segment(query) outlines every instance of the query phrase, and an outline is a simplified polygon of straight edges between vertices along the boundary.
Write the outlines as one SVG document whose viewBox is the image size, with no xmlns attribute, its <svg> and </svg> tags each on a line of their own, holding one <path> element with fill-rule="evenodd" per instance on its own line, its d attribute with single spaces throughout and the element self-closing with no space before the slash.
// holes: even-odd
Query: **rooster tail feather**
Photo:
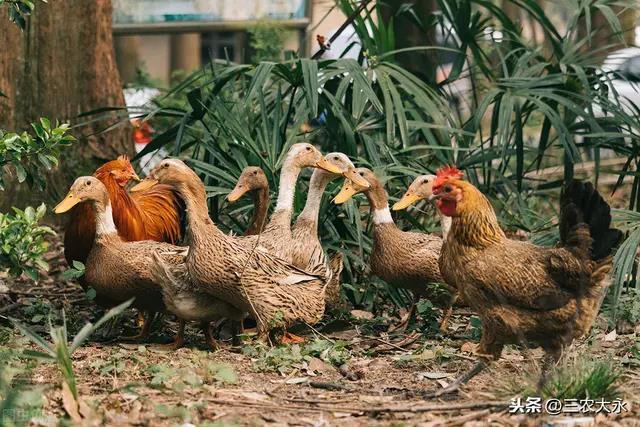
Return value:
<svg viewBox="0 0 640 427">
<path fill-rule="evenodd" d="M 574 180 L 564 187 L 561 197 L 560 227 L 560 239 L 563 246 L 571 247 L 589 255 L 590 259 L 597 261 L 608 257 L 622 240 L 623 235 L 620 230 L 611 228 L 611 218 L 610 207 L 591 183 Z"/>
</svg>

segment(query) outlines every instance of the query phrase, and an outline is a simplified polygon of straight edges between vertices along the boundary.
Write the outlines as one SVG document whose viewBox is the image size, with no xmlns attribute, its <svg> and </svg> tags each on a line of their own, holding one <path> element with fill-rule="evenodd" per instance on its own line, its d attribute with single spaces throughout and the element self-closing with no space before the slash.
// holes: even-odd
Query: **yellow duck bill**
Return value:
<svg viewBox="0 0 640 427">
<path fill-rule="evenodd" d="M 326 158 L 322 157 L 319 161 L 316 162 L 316 167 L 327 171 L 334 174 L 342 175 L 343 171 L 337 166 L 328 161 Z"/>
<path fill-rule="evenodd" d="M 148 177 L 143 180 L 130 189 L 131 192 L 137 192 L 146 190 L 158 184 L 158 180 L 150 178 L 149 179 Z"/>
<path fill-rule="evenodd" d="M 421 199 L 418 195 L 408 190 L 401 199 L 393 205 L 392 209 L 395 211 L 402 210 L 407 208 Z"/>
<path fill-rule="evenodd" d="M 245 194 L 248 190 L 249 189 L 245 186 L 240 187 L 236 186 L 226 197 L 228 201 L 232 203 L 236 201 Z"/>
<path fill-rule="evenodd" d="M 333 200 L 333 204 L 342 204 L 347 201 L 357 193 L 357 189 L 347 181 L 339 193 L 335 197 Z"/>
<path fill-rule="evenodd" d="M 342 174 L 344 178 L 345 178 L 356 184 L 356 185 L 364 190 L 370 188 L 370 183 L 357 172 L 355 168 L 350 167 L 347 171 Z"/>
<path fill-rule="evenodd" d="M 71 209 L 77 204 L 82 202 L 81 199 L 71 192 L 69 192 L 65 198 L 54 208 L 54 212 L 57 214 L 65 213 Z"/>
</svg>

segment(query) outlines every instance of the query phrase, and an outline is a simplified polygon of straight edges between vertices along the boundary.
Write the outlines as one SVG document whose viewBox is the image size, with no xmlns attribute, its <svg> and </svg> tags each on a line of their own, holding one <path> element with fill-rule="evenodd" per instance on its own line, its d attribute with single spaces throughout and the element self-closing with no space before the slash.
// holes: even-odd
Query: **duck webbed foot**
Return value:
<svg viewBox="0 0 640 427">
<path fill-rule="evenodd" d="M 176 336 L 173 342 L 166 344 L 157 344 L 153 346 L 153 350 L 164 351 L 174 351 L 180 348 L 184 345 L 185 341 L 184 337 L 184 333 L 186 322 L 182 320 L 179 320 L 178 327 L 178 331 Z"/>
<path fill-rule="evenodd" d="M 142 326 L 140 331 L 138 334 L 131 336 L 125 336 L 120 338 L 121 341 L 130 342 L 136 342 L 145 341 L 149 338 L 151 331 L 151 326 L 155 317 L 156 313 L 152 312 L 140 312 L 137 320 L 139 324 L 142 320 Z"/>
</svg>

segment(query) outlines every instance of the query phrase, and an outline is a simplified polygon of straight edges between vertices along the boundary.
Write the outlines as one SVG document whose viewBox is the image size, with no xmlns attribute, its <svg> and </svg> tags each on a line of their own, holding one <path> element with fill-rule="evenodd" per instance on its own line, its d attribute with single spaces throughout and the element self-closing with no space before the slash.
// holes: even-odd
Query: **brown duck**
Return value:
<svg viewBox="0 0 640 427">
<path fill-rule="evenodd" d="M 370 260 L 371 269 L 374 274 L 393 286 L 410 290 L 416 299 L 422 296 L 429 296 L 426 290 L 426 285 L 430 283 L 445 283 L 439 271 L 438 261 L 442 244 L 442 237 L 430 234 L 403 231 L 398 228 L 392 219 L 388 203 L 388 196 L 382 184 L 373 172 L 366 168 L 356 168 L 356 172 L 371 185 L 368 189 L 361 187 L 349 180 L 345 180 L 343 187 L 333 201 L 337 204 L 344 203 L 357 193 L 364 192 L 369 202 L 372 211 L 373 221 L 373 247 Z M 451 312 L 451 302 L 444 312 L 440 327 L 444 330 Z M 404 318 L 400 326 L 406 327 L 415 310 L 415 300 L 410 311 Z M 446 233 L 446 223 L 443 223 L 443 232 Z M 454 294 L 453 289 L 448 289 Z"/>
<path fill-rule="evenodd" d="M 269 202 L 269 183 L 266 175 L 260 167 L 252 166 L 244 168 L 234 188 L 227 196 L 227 200 L 232 203 L 236 201 L 246 193 L 250 193 L 252 197 L 254 208 L 253 214 L 248 227 L 244 235 L 256 235 L 261 233 L 264 229 L 267 217 Z"/>
<path fill-rule="evenodd" d="M 186 203 L 187 211 L 189 253 L 186 258 L 186 266 L 193 292 L 203 292 L 232 304 L 237 310 L 248 313 L 256 319 L 259 338 L 266 339 L 270 331 L 287 327 L 296 322 L 316 323 L 324 314 L 326 278 L 308 273 L 265 250 L 247 238 L 226 235 L 209 219 L 204 185 L 193 170 L 177 159 L 168 159 L 161 162 L 143 182 L 134 187 L 132 191 L 149 188 L 159 183 L 171 185 Z"/>
</svg>

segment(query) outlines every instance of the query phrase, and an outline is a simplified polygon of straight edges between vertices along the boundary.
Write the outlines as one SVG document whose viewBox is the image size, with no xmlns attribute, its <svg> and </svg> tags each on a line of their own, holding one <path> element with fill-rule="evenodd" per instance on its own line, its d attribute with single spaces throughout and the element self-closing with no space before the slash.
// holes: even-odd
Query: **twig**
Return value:
<svg viewBox="0 0 640 427">
<path fill-rule="evenodd" d="M 472 421 L 490 414 L 490 409 L 485 409 L 458 417 L 447 422 L 441 425 L 441 427 L 455 427 L 461 425 L 463 425 L 468 422 Z"/>
<path fill-rule="evenodd" d="M 306 326 L 310 328 L 312 331 L 331 343 L 334 344 L 335 344 L 335 340 L 327 336 L 319 331 L 307 322 L 304 322 Z"/>
<path fill-rule="evenodd" d="M 333 406 L 328 402 L 324 403 L 318 402 L 313 405 L 328 405 L 326 406 L 314 406 L 310 407 L 298 405 L 287 405 L 286 409 L 294 411 L 335 412 L 358 413 L 381 413 L 385 412 L 389 413 L 406 412 L 418 413 L 427 412 L 445 412 L 475 409 L 503 409 L 508 407 L 508 402 L 482 401 L 478 402 L 474 402 L 428 405 L 416 406 L 415 402 L 411 402 L 407 405 L 387 407 L 382 406 L 370 407 Z M 283 411 L 283 405 L 253 401 L 231 400 L 212 398 L 208 398 L 207 401 L 213 403 L 222 405 L 258 407 L 271 409 L 279 411 Z"/>
<path fill-rule="evenodd" d="M 326 382 L 310 381 L 309 384 L 312 387 L 317 388 L 334 391 L 348 390 L 349 388 L 341 384 L 333 382 Z"/>
</svg>

